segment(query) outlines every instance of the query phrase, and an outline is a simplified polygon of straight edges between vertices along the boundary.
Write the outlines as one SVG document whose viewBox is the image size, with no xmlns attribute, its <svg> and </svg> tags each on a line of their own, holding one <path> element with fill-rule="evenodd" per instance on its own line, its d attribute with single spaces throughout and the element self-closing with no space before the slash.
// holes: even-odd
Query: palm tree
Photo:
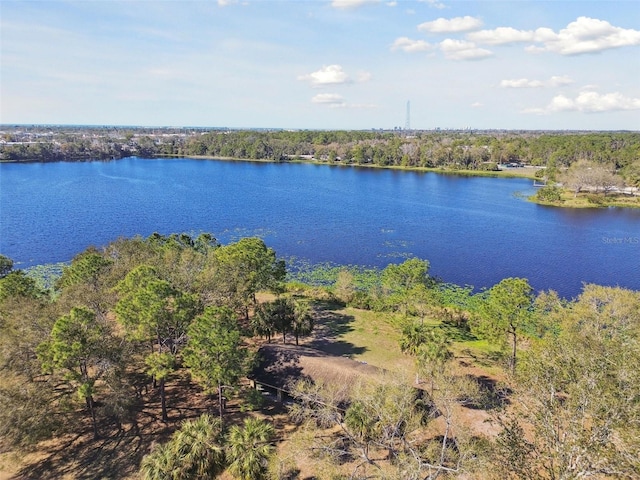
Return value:
<svg viewBox="0 0 640 480">
<path fill-rule="evenodd" d="M 295 337 L 296 346 L 299 344 L 299 336 L 304 336 L 308 335 L 313 331 L 314 323 L 313 317 L 312 317 L 308 303 L 300 301 L 294 301 L 293 307 L 294 313 L 291 327 Z"/>
<path fill-rule="evenodd" d="M 377 420 L 376 416 L 371 413 L 362 402 L 356 401 L 347 409 L 344 419 L 344 423 L 354 437 L 363 444 L 362 449 L 365 457 L 369 462 L 369 445 L 374 439 L 376 434 Z"/>
<path fill-rule="evenodd" d="M 141 478 L 144 480 L 175 480 L 177 471 L 177 460 L 170 441 L 169 443 L 156 445 L 151 452 L 142 459 L 140 468 Z"/>
<path fill-rule="evenodd" d="M 402 336 L 400 340 L 400 347 L 402 352 L 414 356 L 418 354 L 420 350 L 420 346 L 428 341 L 429 331 L 432 327 L 421 324 L 412 323 L 404 328 L 402 332 Z"/>
<path fill-rule="evenodd" d="M 274 331 L 274 325 L 271 316 L 271 309 L 269 308 L 269 304 L 260 304 L 255 307 L 254 315 L 251 319 L 251 325 L 255 334 L 268 338 L 266 342 L 271 343 L 271 339 Z"/>
<path fill-rule="evenodd" d="M 449 349 L 451 341 L 442 330 L 434 328 L 430 330 L 427 341 L 419 347 L 419 350 L 416 355 L 417 374 L 425 374 L 430 376 L 431 380 L 431 394 L 433 397 L 434 385 L 434 377 L 437 373 L 442 371 L 448 360 L 454 356 Z"/>
<path fill-rule="evenodd" d="M 243 427 L 237 426 L 231 427 L 228 437 L 228 448 L 227 453 L 229 462 L 229 472 L 235 477 L 241 480 L 258 480 L 266 478 L 267 465 L 270 457 L 273 453 L 274 448 L 270 442 L 275 432 L 271 424 L 259 419 L 247 418 L 244 423 Z"/>
<path fill-rule="evenodd" d="M 221 421 L 205 413 L 197 419 L 184 422 L 181 428 L 174 435 L 172 439 L 176 455 L 180 463 L 180 478 L 187 479 L 205 479 L 214 478 L 225 470 L 226 464 L 225 452 L 221 444 Z"/>
<path fill-rule="evenodd" d="M 151 453 L 143 458 L 140 469 L 143 480 L 187 480 L 216 478 L 226 468 L 226 460 L 224 450 L 221 445 L 221 422 L 206 414 L 195 420 L 185 421 L 179 430 L 175 432 L 170 440 L 166 443 L 155 447 Z"/>
</svg>

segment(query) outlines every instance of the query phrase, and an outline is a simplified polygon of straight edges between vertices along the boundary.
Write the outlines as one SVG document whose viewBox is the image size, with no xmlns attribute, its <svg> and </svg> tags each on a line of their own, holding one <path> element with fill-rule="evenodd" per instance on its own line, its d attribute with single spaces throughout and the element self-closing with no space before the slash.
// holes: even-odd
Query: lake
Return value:
<svg viewBox="0 0 640 480">
<path fill-rule="evenodd" d="M 246 236 L 259 236 L 283 258 L 296 258 L 315 263 L 327 262 L 380 267 L 416 256 L 431 262 L 431 273 L 446 281 L 478 288 L 489 287 L 507 277 L 526 277 L 536 290 L 554 289 L 567 299 L 579 294 L 583 282 L 620 286 L 640 290 L 640 210 L 612 208 L 571 210 L 540 206 L 526 201 L 524 197 L 533 193 L 532 180 L 458 176 L 367 168 L 303 164 L 284 164 L 184 159 L 146 159 L 133 157 L 110 162 L 0 163 L 0 253 L 13 259 L 17 268 L 69 260 L 90 245 L 101 246 L 121 236 L 210 232 L 224 244 Z"/>
</svg>

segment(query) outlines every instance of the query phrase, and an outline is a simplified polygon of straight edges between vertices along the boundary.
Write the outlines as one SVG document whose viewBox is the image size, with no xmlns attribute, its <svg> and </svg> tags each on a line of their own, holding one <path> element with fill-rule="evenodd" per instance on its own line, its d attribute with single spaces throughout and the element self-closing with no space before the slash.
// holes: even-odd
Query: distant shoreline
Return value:
<svg viewBox="0 0 640 480">
<path fill-rule="evenodd" d="M 361 168 L 382 169 L 445 174 L 450 175 L 504 178 L 524 178 L 535 180 L 535 171 L 541 170 L 541 167 L 525 167 L 511 168 L 508 170 L 476 170 L 462 169 L 458 170 L 452 169 L 407 166 L 387 165 L 378 165 L 370 163 L 359 164 L 355 163 L 333 162 L 318 160 L 294 159 L 283 161 L 279 161 L 267 159 L 250 159 L 229 157 L 202 155 L 154 155 L 153 158 L 178 158 L 228 161 L 285 164 L 289 163 L 296 164 L 307 164 L 348 167 Z"/>
</svg>

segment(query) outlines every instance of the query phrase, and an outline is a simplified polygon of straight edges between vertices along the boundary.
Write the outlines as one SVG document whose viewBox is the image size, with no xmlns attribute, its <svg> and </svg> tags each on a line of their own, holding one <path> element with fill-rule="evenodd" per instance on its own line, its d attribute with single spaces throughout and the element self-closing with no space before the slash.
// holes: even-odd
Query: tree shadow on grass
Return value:
<svg viewBox="0 0 640 480">
<path fill-rule="evenodd" d="M 468 348 L 466 348 L 461 351 L 462 357 L 471 358 L 476 365 L 483 367 L 494 367 L 497 365 L 502 365 L 506 367 L 507 358 L 504 352 L 498 351 L 487 351 L 479 353 Z"/>
<path fill-rule="evenodd" d="M 475 341 L 479 339 L 471 333 L 469 329 L 463 326 L 459 326 L 449 322 L 442 322 L 438 327 L 445 333 L 446 337 L 455 342 Z"/>
<path fill-rule="evenodd" d="M 509 397 L 513 394 L 513 390 L 506 385 L 486 375 L 472 375 L 470 374 L 466 376 L 479 384 L 482 393 L 481 397 L 472 402 L 465 402 L 464 406 L 471 409 L 476 409 L 489 411 L 494 409 L 501 408 L 512 403 Z"/>
<path fill-rule="evenodd" d="M 346 334 L 354 331 L 353 322 L 355 321 L 355 317 L 336 312 L 336 308 L 341 308 L 341 306 L 334 303 L 326 302 L 316 303 L 313 307 L 313 316 L 315 321 L 315 325 L 312 337 L 305 342 L 306 346 L 319 350 L 332 355 L 350 357 L 354 355 L 359 355 L 369 350 L 367 347 L 357 346 L 340 338 Z"/>
</svg>

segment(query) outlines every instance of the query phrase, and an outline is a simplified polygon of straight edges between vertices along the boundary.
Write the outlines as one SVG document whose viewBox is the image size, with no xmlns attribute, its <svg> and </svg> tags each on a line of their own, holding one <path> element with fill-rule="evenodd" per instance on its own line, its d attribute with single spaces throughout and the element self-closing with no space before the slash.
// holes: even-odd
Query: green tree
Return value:
<svg viewBox="0 0 640 480">
<path fill-rule="evenodd" d="M 291 326 L 292 333 L 294 333 L 296 345 L 299 345 L 299 337 L 310 335 L 314 327 L 314 320 L 308 303 L 300 300 L 293 300 L 293 318 Z"/>
<path fill-rule="evenodd" d="M 195 295 L 183 293 L 173 288 L 166 280 L 159 279 L 154 268 L 142 265 L 134 269 L 118 284 L 117 288 L 120 298 L 115 307 L 117 320 L 123 325 L 129 338 L 135 341 L 146 343 L 151 347 L 150 357 L 147 361 L 149 372 L 162 373 L 162 378 L 154 377 L 154 381 L 160 380 L 159 385 L 160 396 L 162 400 L 162 416 L 165 422 L 168 418 L 165 391 L 165 384 L 169 365 L 166 361 L 177 353 L 186 341 L 187 328 L 199 309 L 198 301 Z M 162 355 L 167 352 L 169 356 Z"/>
<path fill-rule="evenodd" d="M 187 327 L 199 310 L 199 304 L 196 296 L 182 292 L 172 287 L 170 283 L 158 277 L 155 268 L 143 265 L 132 270 L 116 287 L 120 297 L 115 309 L 118 321 L 122 323 L 131 338 L 138 341 L 155 343 L 159 352 L 169 351 L 175 354 L 184 343 Z"/>
<path fill-rule="evenodd" d="M 226 465 L 226 458 L 222 435 L 222 423 L 209 415 L 205 414 L 196 419 L 185 421 L 180 428 L 174 435 L 172 441 L 176 453 L 180 463 L 180 467 L 185 479 L 202 478 L 202 479 L 216 477 L 223 471 Z"/>
<path fill-rule="evenodd" d="M 20 270 L 13 270 L 0 279 L 0 303 L 11 297 L 19 299 L 29 298 L 34 299 L 44 296 L 44 293 L 38 287 L 36 281 L 26 275 L 24 271 Z"/>
<path fill-rule="evenodd" d="M 106 318 L 107 313 L 116 301 L 113 297 L 112 285 L 109 285 L 109 272 L 113 262 L 99 253 L 94 249 L 89 249 L 74 258 L 69 266 L 65 267 L 56 287 L 61 290 L 64 298 L 59 301 L 76 306 L 84 305 L 93 310 L 102 319 Z"/>
<path fill-rule="evenodd" d="M 274 452 L 272 441 L 275 432 L 272 425 L 263 420 L 252 418 L 246 418 L 242 427 L 235 425 L 231 427 L 228 436 L 228 448 L 227 455 L 229 462 L 229 470 L 232 475 L 240 480 L 260 480 L 266 478 L 268 463 Z"/>
<path fill-rule="evenodd" d="M 496 467 L 500 468 L 502 477 L 519 478 L 523 469 L 531 479 L 568 478 L 636 478 L 640 475 L 640 438 L 637 433 L 640 422 L 638 395 L 640 385 L 640 293 L 624 289 L 586 285 L 578 299 L 563 307 L 559 334 L 546 336 L 525 353 L 519 365 L 511 399 L 516 408 L 502 418 L 504 427 L 498 442 Z M 517 459 L 519 463 L 510 463 L 508 459 Z M 528 434 L 522 435 L 523 427 Z"/>
<path fill-rule="evenodd" d="M 447 363 L 453 356 L 449 348 L 451 344 L 451 340 L 446 336 L 445 332 L 438 328 L 432 328 L 428 331 L 426 340 L 418 348 L 416 356 L 417 369 L 418 375 L 428 375 L 431 383 L 431 394 L 433 397 L 435 385 L 435 379 L 437 375 L 442 373 Z"/>
<path fill-rule="evenodd" d="M 383 286 L 390 292 L 401 291 L 406 292 L 419 285 L 428 285 L 430 279 L 428 275 L 430 265 L 428 261 L 415 258 L 411 258 L 400 264 L 389 264 L 382 272 L 381 278 Z"/>
<path fill-rule="evenodd" d="M 64 371 L 66 379 L 76 387 L 79 396 L 85 401 L 91 416 L 95 439 L 99 437 L 97 424 L 94 397 L 96 381 L 117 364 L 117 360 L 114 350 L 110 348 L 109 332 L 105 325 L 97 322 L 95 313 L 83 307 L 79 307 L 71 310 L 70 314 L 61 317 L 56 321 L 51 332 L 50 339 L 39 346 L 38 353 L 42 363 L 43 370 L 47 372 Z"/>
<path fill-rule="evenodd" d="M 277 258 L 274 250 L 266 246 L 262 239 L 256 238 L 245 238 L 235 243 L 220 247 L 214 250 L 212 258 L 212 273 L 202 279 L 209 283 L 208 290 L 216 299 L 215 303 L 238 309 L 244 313 L 245 319 L 248 319 L 249 306 L 256 303 L 255 293 L 262 290 L 281 291 L 283 281 L 286 274 L 285 263 Z"/>
<path fill-rule="evenodd" d="M 505 336 L 511 336 L 511 345 L 510 368 L 513 373 L 516 367 L 517 349 L 518 338 L 524 330 L 530 327 L 532 316 L 532 306 L 533 302 L 532 289 L 527 280 L 522 278 L 507 278 L 498 283 L 489 290 L 481 308 L 479 331 L 485 338 L 497 342 L 504 343 Z"/>
<path fill-rule="evenodd" d="M 58 283 L 58 287 L 62 288 L 81 283 L 88 283 L 92 289 L 98 290 L 100 280 L 107 268 L 112 265 L 113 261 L 104 257 L 94 249 L 88 249 L 88 250 L 76 256 L 68 267 L 64 268 L 62 275 Z"/>
<path fill-rule="evenodd" d="M 168 418 L 166 399 L 166 394 L 165 383 L 170 374 L 175 370 L 176 359 L 174 354 L 170 352 L 154 352 L 145 357 L 145 363 L 147 367 L 147 374 L 157 381 L 159 382 L 159 389 L 161 401 L 162 420 L 166 422 Z"/>
<path fill-rule="evenodd" d="M 282 334 L 283 343 L 286 343 L 286 334 L 290 332 L 294 323 L 296 311 L 293 301 L 288 297 L 280 297 L 272 301 L 263 303 L 257 307 L 256 312 L 255 319 L 253 323 L 255 331 L 260 334 L 266 334 L 270 340 L 272 332 L 278 332 Z"/>
<path fill-rule="evenodd" d="M 0 288 L 4 295 L 0 295 L 0 370 L 2 377 L 0 384 L 0 436 L 7 446 L 26 446 L 53 435 L 64 416 L 51 414 L 63 398 L 49 387 L 49 383 L 42 378 L 42 366 L 37 354 L 38 346 L 49 339 L 52 328 L 58 313 L 57 306 L 46 298 L 38 295 L 39 291 L 32 282 L 31 278 L 22 275 L 14 276 L 13 271 L 8 277 L 0 278 Z"/>
<path fill-rule="evenodd" d="M 544 202 L 560 202 L 562 199 L 562 191 L 559 187 L 552 185 L 548 185 L 541 188 L 536 192 L 535 197 L 537 199 Z"/>
<path fill-rule="evenodd" d="M 434 328 L 423 324 L 418 324 L 412 322 L 404 327 L 400 341 L 400 348 L 402 352 L 414 356 L 416 356 L 420 351 L 421 346 L 429 340 L 430 329 Z"/>
<path fill-rule="evenodd" d="M 272 308 L 270 302 L 267 302 L 256 305 L 251 321 L 251 326 L 255 335 L 259 335 L 267 338 L 269 344 L 275 331 L 275 325 L 272 319 Z"/>
<path fill-rule="evenodd" d="M 430 278 L 428 274 L 430 265 L 428 261 L 415 258 L 411 258 L 400 264 L 390 264 L 381 272 L 381 281 L 385 297 L 385 302 L 392 308 L 399 309 L 404 313 L 408 312 L 412 302 L 411 296 L 411 292 L 417 292 L 420 287 L 425 288 L 433 283 L 433 279 Z"/>
<path fill-rule="evenodd" d="M 337 297 L 346 304 L 349 304 L 353 299 L 357 291 L 353 273 L 343 267 L 338 273 L 336 279 L 334 286 L 334 291 Z"/>
<path fill-rule="evenodd" d="M 5 256 L 0 254 L 0 278 L 2 278 L 6 276 L 13 268 L 13 260 Z"/>
<path fill-rule="evenodd" d="M 248 355 L 246 348 L 242 347 L 242 340 L 236 317 L 230 309 L 222 307 L 207 307 L 202 315 L 198 316 L 188 328 L 188 342 L 183 354 L 184 362 L 190 369 L 191 373 L 207 394 L 217 391 L 219 406 L 219 415 L 222 422 L 224 409 L 223 392 L 224 387 L 233 386 L 246 371 Z"/>
<path fill-rule="evenodd" d="M 140 470 L 141 475 L 144 480 L 184 480 L 217 478 L 223 471 L 226 465 L 225 451 L 222 445 L 222 432 L 220 422 L 209 415 L 205 414 L 194 420 L 186 420 L 168 442 L 155 447 L 152 452 L 144 457 L 141 463 Z"/>
<path fill-rule="evenodd" d="M 436 372 L 441 370 L 446 362 L 452 355 L 449 349 L 451 341 L 440 328 L 422 324 L 412 323 L 404 327 L 400 341 L 400 345 L 401 351 L 410 355 L 416 358 L 416 384 L 420 383 L 420 374 L 428 374 L 432 378 L 431 387 L 433 392 L 433 379 Z"/>
<path fill-rule="evenodd" d="M 310 308 L 307 302 L 295 299 L 287 296 L 288 297 L 280 297 L 270 302 L 266 302 L 257 306 L 252 323 L 255 333 L 266 336 L 270 342 L 272 332 L 280 332 L 282 335 L 283 343 L 286 343 L 286 337 L 287 333 L 293 333 L 295 337 L 296 345 L 299 345 L 299 337 L 308 335 L 313 331 L 314 323 Z"/>
<path fill-rule="evenodd" d="M 410 289 L 407 293 L 409 307 L 408 308 L 409 313 L 420 318 L 421 323 L 423 323 L 426 316 L 434 311 L 435 306 L 437 305 L 437 298 L 435 290 L 423 284 L 418 284 Z"/>
<path fill-rule="evenodd" d="M 295 316 L 295 312 L 293 304 L 290 298 L 286 297 L 280 297 L 269 304 L 270 318 L 276 332 L 280 332 L 282 335 L 283 344 L 286 343 L 286 335 L 291 329 Z"/>
<path fill-rule="evenodd" d="M 170 443 L 156 445 L 151 452 L 143 458 L 140 467 L 141 476 L 143 480 L 175 480 L 180 477 L 178 460 L 174 452 L 173 447 Z"/>
<path fill-rule="evenodd" d="M 350 404 L 345 413 L 344 419 L 344 423 L 349 432 L 362 446 L 363 455 L 366 460 L 370 462 L 369 453 L 370 446 L 375 442 L 376 438 L 379 433 L 376 418 L 372 416 L 367 405 L 359 401 Z"/>
</svg>

